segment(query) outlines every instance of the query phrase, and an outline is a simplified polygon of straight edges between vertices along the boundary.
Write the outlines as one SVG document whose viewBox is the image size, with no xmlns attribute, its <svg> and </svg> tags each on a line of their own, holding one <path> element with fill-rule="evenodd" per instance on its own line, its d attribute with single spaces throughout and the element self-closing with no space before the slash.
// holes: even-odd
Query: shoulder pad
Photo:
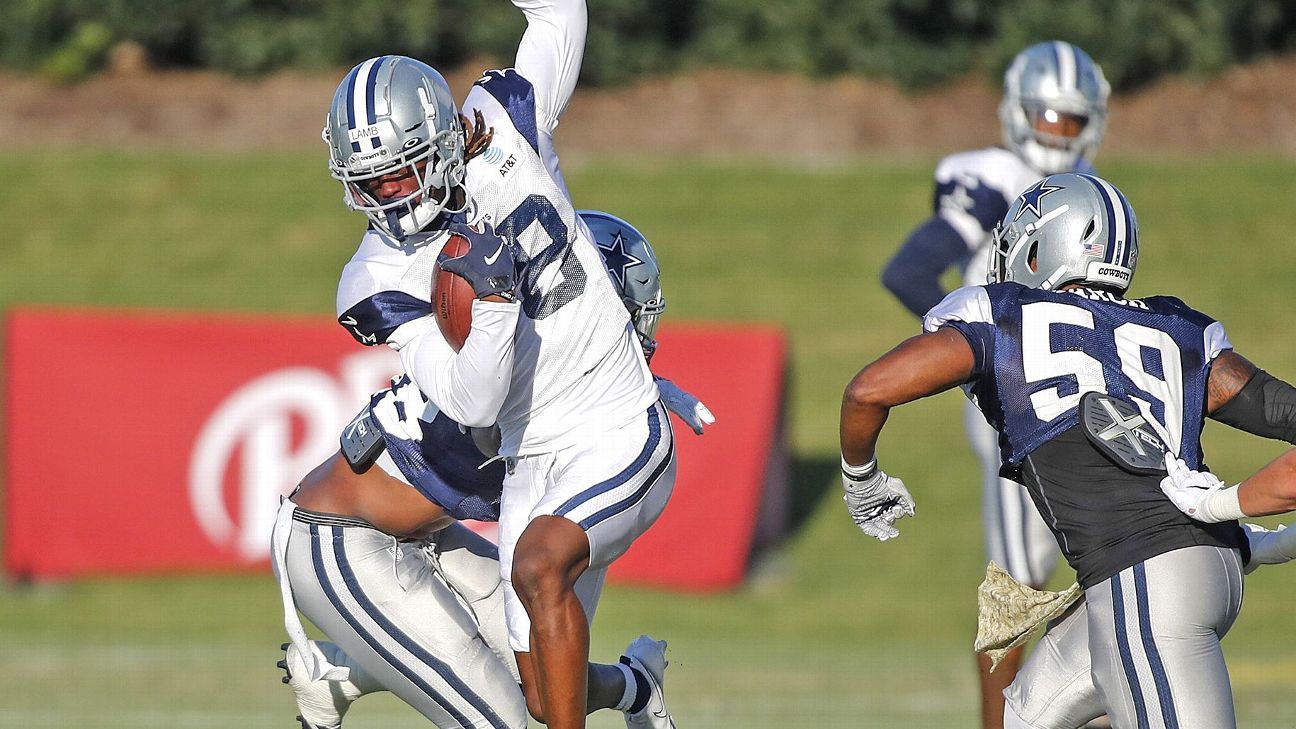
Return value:
<svg viewBox="0 0 1296 729">
<path fill-rule="evenodd" d="M 513 69 L 508 69 L 487 71 L 474 85 L 489 93 L 501 106 L 518 132 L 530 145 L 535 152 L 539 154 L 536 101 L 534 88 L 528 80 Z"/>
<path fill-rule="evenodd" d="M 949 322 L 958 321 L 969 323 L 993 323 L 993 316 L 991 303 L 986 286 L 966 286 L 950 293 L 924 316 L 923 327 L 926 332 L 933 332 Z"/>
</svg>

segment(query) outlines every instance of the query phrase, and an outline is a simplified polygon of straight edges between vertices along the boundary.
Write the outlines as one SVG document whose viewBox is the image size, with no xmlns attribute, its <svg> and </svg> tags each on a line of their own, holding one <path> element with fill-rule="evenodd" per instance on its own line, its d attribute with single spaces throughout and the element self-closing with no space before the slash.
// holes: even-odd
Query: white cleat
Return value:
<svg viewBox="0 0 1296 729">
<path fill-rule="evenodd" d="M 664 671 L 668 664 L 665 656 L 666 642 L 654 640 L 644 634 L 630 643 L 620 661 L 644 677 L 649 685 L 650 693 L 647 702 L 638 713 L 625 712 L 626 725 L 630 729 L 677 729 L 674 721 L 666 707 L 663 687 Z"/>
<path fill-rule="evenodd" d="M 275 665 L 285 670 L 286 675 L 282 680 L 290 685 L 293 690 L 300 714 L 297 718 L 303 729 L 340 729 L 343 717 L 352 703 L 361 693 L 350 681 L 309 680 L 310 671 L 303 656 L 292 643 L 286 643 L 281 646 L 285 651 L 285 658 Z M 340 650 L 334 643 L 310 640 L 308 644 L 311 650 L 319 653 L 331 663 L 335 663 Z"/>
</svg>

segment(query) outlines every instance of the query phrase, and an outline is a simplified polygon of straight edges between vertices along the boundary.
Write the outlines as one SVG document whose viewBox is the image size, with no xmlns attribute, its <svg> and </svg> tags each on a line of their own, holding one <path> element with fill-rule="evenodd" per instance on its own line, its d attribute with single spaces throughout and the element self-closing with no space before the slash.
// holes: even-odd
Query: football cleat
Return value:
<svg viewBox="0 0 1296 729">
<path fill-rule="evenodd" d="M 277 666 L 285 671 L 282 681 L 292 687 L 300 714 L 296 717 L 303 729 L 340 729 L 343 717 L 353 701 L 360 696 L 360 691 L 349 681 L 309 680 L 310 671 L 303 656 L 292 643 L 286 643 L 280 647 L 285 650 L 285 658 L 277 662 Z M 311 650 L 319 652 L 332 663 L 337 661 L 338 647 L 332 642 L 308 641 Z"/>
<path fill-rule="evenodd" d="M 663 684 L 664 678 L 664 671 L 668 664 L 665 656 L 666 642 L 654 640 L 644 634 L 630 643 L 620 661 L 646 680 L 650 694 L 641 709 L 636 712 L 625 711 L 625 719 L 628 729 L 676 729 L 676 725 L 665 705 Z"/>
</svg>

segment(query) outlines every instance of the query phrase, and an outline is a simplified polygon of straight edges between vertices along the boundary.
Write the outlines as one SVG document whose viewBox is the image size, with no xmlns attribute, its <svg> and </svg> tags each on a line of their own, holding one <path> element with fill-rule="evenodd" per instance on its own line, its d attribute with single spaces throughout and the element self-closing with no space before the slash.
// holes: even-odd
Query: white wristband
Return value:
<svg viewBox="0 0 1296 729">
<path fill-rule="evenodd" d="M 1240 507 L 1238 484 L 1231 487 L 1216 490 L 1203 500 L 1198 508 L 1205 522 L 1219 522 L 1242 519 L 1247 516 Z"/>
<path fill-rule="evenodd" d="M 841 459 L 841 466 L 843 473 L 852 478 L 857 480 L 861 480 L 870 477 L 876 470 L 876 458 L 860 465 L 852 465 L 848 463 L 843 455 Z"/>
</svg>

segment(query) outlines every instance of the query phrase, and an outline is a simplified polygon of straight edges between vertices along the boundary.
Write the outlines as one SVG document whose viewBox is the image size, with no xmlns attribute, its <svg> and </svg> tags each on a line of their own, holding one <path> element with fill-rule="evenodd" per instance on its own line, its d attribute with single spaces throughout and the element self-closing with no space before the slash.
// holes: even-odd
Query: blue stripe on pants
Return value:
<svg viewBox="0 0 1296 729">
<path fill-rule="evenodd" d="M 341 535 L 336 533 L 332 536 L 334 556 L 338 563 L 339 571 L 350 594 L 370 618 L 390 636 L 440 676 L 447 684 L 464 698 L 496 727 L 508 726 L 491 709 L 487 703 L 469 689 L 446 664 L 438 660 L 401 631 L 382 614 L 364 594 L 346 558 Z M 324 564 L 318 524 L 311 524 L 312 554 L 317 579 L 336 610 L 368 645 L 386 661 L 431 698 L 462 726 L 473 726 L 473 722 L 453 706 L 441 700 L 440 694 L 413 669 L 398 659 L 360 623 L 359 619 L 347 609 L 329 579 Z"/>
<path fill-rule="evenodd" d="M 1163 719 L 1166 729 L 1178 729 L 1179 725 L 1172 694 L 1165 668 L 1156 646 L 1150 622 L 1150 608 L 1144 563 L 1138 563 L 1133 567 L 1140 631 L 1144 652 L 1146 653 L 1157 693 Z"/>
<path fill-rule="evenodd" d="M 1110 578 L 1112 593 L 1114 621 L 1118 651 L 1133 700 L 1139 729 L 1150 729 L 1150 724 L 1130 646 L 1125 621 L 1125 610 L 1120 572 Z"/>
</svg>

